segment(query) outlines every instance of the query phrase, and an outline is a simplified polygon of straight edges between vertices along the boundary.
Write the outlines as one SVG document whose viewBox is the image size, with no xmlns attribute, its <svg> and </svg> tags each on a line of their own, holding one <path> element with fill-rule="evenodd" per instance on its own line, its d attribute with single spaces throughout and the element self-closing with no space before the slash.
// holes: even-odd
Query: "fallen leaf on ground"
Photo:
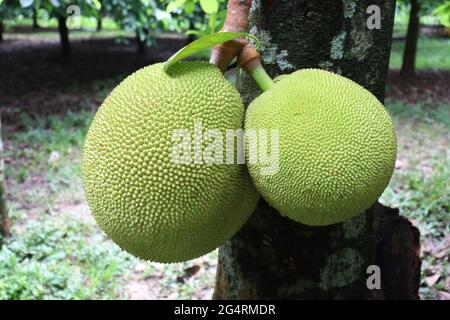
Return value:
<svg viewBox="0 0 450 320">
<path fill-rule="evenodd" d="M 427 277 L 426 278 L 425 280 L 428 286 L 431 287 L 439 280 L 440 276 L 440 274 L 438 273 L 435 274 L 431 276 Z"/>
</svg>

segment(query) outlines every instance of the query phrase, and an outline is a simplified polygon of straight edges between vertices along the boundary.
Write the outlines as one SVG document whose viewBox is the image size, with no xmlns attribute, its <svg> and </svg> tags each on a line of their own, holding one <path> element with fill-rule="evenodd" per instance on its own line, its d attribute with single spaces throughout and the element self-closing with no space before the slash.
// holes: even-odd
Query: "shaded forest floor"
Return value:
<svg viewBox="0 0 450 320">
<path fill-rule="evenodd" d="M 57 41 L 7 37 L 6 42 L 0 45 L 0 105 L 2 113 L 8 195 L 13 223 L 12 236 L 0 253 L 0 299 L 13 298 L 109 299 L 114 298 L 158 299 L 209 299 L 213 290 L 217 251 L 187 263 L 168 265 L 143 262 L 123 252 L 102 234 L 95 224 L 86 205 L 82 190 L 80 176 L 80 151 L 89 124 L 96 109 L 106 95 L 124 76 L 145 65 L 164 60 L 185 44 L 183 39 L 160 39 L 158 48 L 149 48 L 146 56 L 137 54 L 135 46 L 106 38 L 79 39 L 73 42 L 73 57 L 64 61 L 60 59 Z M 381 200 L 385 204 L 397 207 L 421 229 L 423 265 L 422 272 L 421 297 L 428 299 L 450 299 L 450 218 L 449 214 L 450 174 L 449 148 L 450 144 L 450 74 L 448 70 L 419 70 L 417 78 L 408 80 L 400 79 L 396 70 L 391 71 L 389 77 L 387 106 L 394 118 L 399 140 L 399 154 L 395 175 Z"/>
</svg>

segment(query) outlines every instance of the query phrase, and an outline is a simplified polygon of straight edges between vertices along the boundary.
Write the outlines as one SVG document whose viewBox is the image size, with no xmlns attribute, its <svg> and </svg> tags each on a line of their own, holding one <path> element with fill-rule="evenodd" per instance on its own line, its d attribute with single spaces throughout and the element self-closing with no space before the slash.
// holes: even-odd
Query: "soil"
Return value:
<svg viewBox="0 0 450 320">
<path fill-rule="evenodd" d="M 400 76 L 399 70 L 390 70 L 388 77 L 387 97 L 409 103 L 428 102 L 439 102 L 444 104 L 450 104 L 450 71 L 442 70 L 417 70 L 415 77 L 405 78 Z"/>
</svg>

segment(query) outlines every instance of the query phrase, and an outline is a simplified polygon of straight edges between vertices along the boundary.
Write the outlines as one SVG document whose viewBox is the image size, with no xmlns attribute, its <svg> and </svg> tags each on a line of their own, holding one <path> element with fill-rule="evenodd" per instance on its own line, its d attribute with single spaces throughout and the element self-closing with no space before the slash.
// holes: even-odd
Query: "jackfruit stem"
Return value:
<svg viewBox="0 0 450 320">
<path fill-rule="evenodd" d="M 263 92 L 269 90 L 274 84 L 274 82 L 270 77 L 262 66 L 263 65 L 259 65 L 259 66 L 250 70 L 246 70 L 250 76 L 251 76 L 258 86 Z"/>
<path fill-rule="evenodd" d="M 252 45 L 248 44 L 243 47 L 237 58 L 238 65 L 243 69 L 251 76 L 258 86 L 262 91 L 266 91 L 273 86 L 274 82 L 266 72 L 261 63 L 260 55 Z"/>
</svg>

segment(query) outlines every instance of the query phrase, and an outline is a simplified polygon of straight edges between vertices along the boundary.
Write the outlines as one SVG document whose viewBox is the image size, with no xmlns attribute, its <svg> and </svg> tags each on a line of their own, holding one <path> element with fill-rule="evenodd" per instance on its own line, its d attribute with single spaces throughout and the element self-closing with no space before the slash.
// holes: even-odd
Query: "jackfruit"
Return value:
<svg viewBox="0 0 450 320">
<path fill-rule="evenodd" d="M 263 93 L 250 104 L 246 112 L 245 125 L 246 132 L 251 128 L 257 132 L 261 129 L 278 130 L 279 140 L 278 160 L 278 171 L 274 174 L 264 174 L 263 167 L 269 165 L 259 160 L 248 164 L 250 174 L 258 190 L 266 201 L 286 217 L 301 223 L 314 226 L 330 225 L 352 218 L 371 206 L 379 197 L 386 187 L 393 173 L 396 157 L 396 142 L 395 131 L 390 116 L 381 103 L 370 92 L 351 80 L 333 73 L 316 69 L 304 69 L 279 78 L 272 87 Z"/>
<path fill-rule="evenodd" d="M 122 81 L 105 100 L 96 114 L 87 135 L 84 148 L 82 166 L 83 185 L 89 206 L 100 228 L 123 249 L 134 255 L 144 259 L 167 263 L 189 260 L 210 252 L 230 239 L 245 222 L 256 205 L 259 196 L 252 183 L 245 165 L 198 163 L 198 154 L 193 151 L 199 142 L 203 152 L 208 146 L 209 141 L 191 137 L 197 121 L 202 122 L 203 130 L 216 129 L 224 135 L 226 129 L 238 129 L 243 127 L 244 109 L 239 93 L 223 76 L 215 66 L 202 62 L 179 62 L 171 67 L 168 73 L 164 72 L 162 63 L 152 65 L 139 70 Z M 174 147 L 178 142 L 173 133 L 180 131 L 191 134 L 184 147 L 192 151 L 180 158 L 189 161 L 177 162 Z"/>
</svg>

